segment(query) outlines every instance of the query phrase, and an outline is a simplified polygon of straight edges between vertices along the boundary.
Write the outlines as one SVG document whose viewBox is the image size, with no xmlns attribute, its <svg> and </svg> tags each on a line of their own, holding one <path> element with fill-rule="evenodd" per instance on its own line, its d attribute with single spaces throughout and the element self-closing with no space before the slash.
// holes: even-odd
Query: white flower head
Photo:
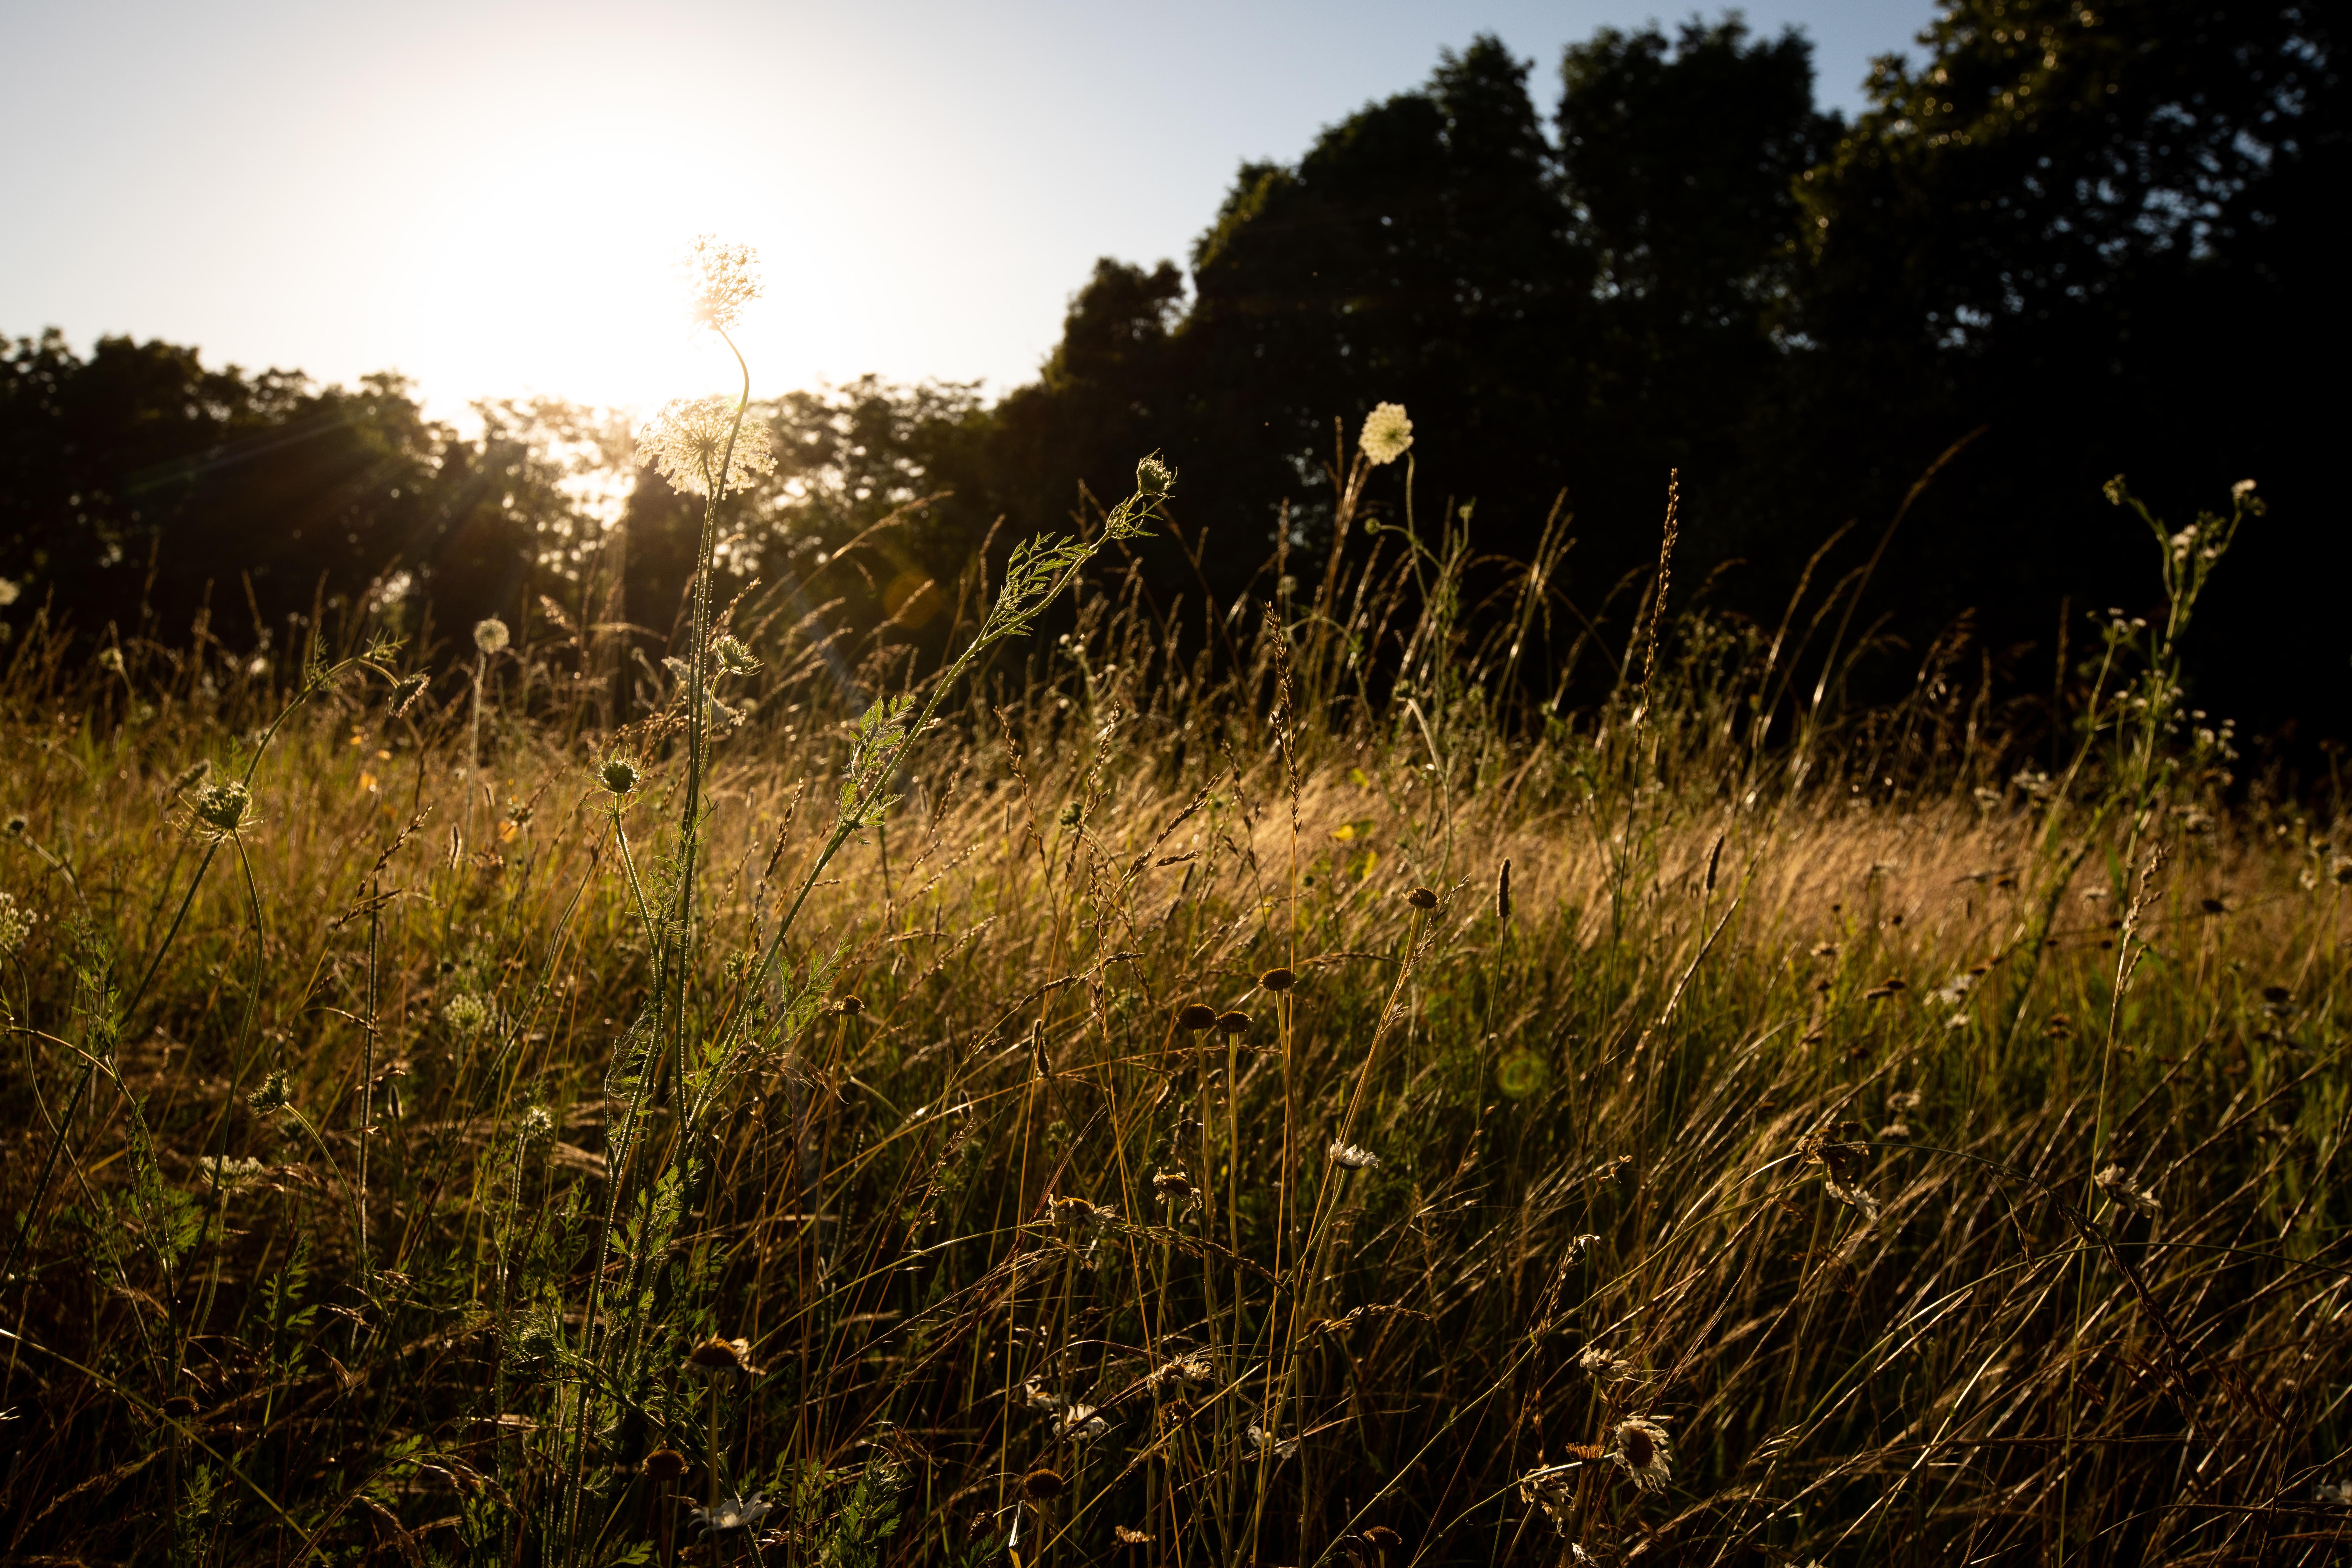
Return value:
<svg viewBox="0 0 2352 1568">
<path fill-rule="evenodd" d="M 1671 1479 L 1671 1457 L 1666 1432 L 1654 1419 L 1636 1417 L 1621 1422 L 1613 1430 L 1606 1456 L 1625 1469 L 1636 1487 L 1643 1491 L 1662 1492 Z"/>
<path fill-rule="evenodd" d="M 16 952 L 29 933 L 37 917 L 37 913 L 22 907 L 12 894 L 0 891 L 0 957 Z"/>
<path fill-rule="evenodd" d="M 2256 481 L 2252 479 L 2244 479 L 2233 483 L 2231 488 L 2231 493 L 2234 500 L 2242 501 L 2256 490 Z M 1 604 L 8 601 L 0 599 Z"/>
<path fill-rule="evenodd" d="M 21 597 L 22 585 L 13 579 L 0 578 L 0 608 L 14 605 Z"/>
<path fill-rule="evenodd" d="M 1334 1140 L 1327 1150 L 1328 1157 L 1336 1163 L 1351 1170 L 1376 1168 L 1381 1163 L 1379 1157 L 1363 1148 Z"/>
<path fill-rule="evenodd" d="M 1412 444 L 1412 423 L 1402 405 L 1384 402 L 1376 405 L 1365 419 L 1360 437 L 1360 448 L 1368 461 L 1376 466 L 1384 466 L 1402 457 Z"/>
<path fill-rule="evenodd" d="M 722 244 L 710 235 L 701 235 L 692 240 L 682 261 L 694 321 L 723 333 L 739 321 L 742 308 L 761 294 L 762 288 L 756 275 L 757 252 L 748 246 Z"/>
<path fill-rule="evenodd" d="M 461 1035 L 469 1034 L 486 1025 L 492 1016 L 489 1005 L 480 996 L 470 992 L 460 992 L 445 1003 L 441 1010 L 443 1019 L 453 1030 Z"/>
<path fill-rule="evenodd" d="M 507 648 L 511 641 L 509 628 L 501 619 L 492 616 L 478 622 L 473 632 L 473 638 L 478 651 L 485 655 L 495 654 Z"/>
<path fill-rule="evenodd" d="M 740 433 L 735 432 L 736 405 L 730 398 L 717 396 L 674 400 L 664 407 L 641 435 L 635 457 L 637 465 L 654 464 L 674 488 L 682 492 L 709 497 L 725 462 L 728 470 L 722 489 L 740 489 L 751 477 L 772 473 L 775 466 L 766 426 L 746 417 Z M 734 437 L 731 463 L 726 459 L 730 436 Z"/>
<path fill-rule="evenodd" d="M 752 1528 L 761 1522 L 773 1509 L 758 1492 L 746 1497 L 734 1496 L 718 1499 L 708 1508 L 692 1510 L 691 1518 L 699 1531 L 706 1534 L 731 1532 Z"/>
</svg>

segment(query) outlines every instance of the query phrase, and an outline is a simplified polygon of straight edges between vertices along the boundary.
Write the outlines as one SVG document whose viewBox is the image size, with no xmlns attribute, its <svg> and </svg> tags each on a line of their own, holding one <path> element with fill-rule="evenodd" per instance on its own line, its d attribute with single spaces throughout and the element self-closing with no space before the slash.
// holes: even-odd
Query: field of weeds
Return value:
<svg viewBox="0 0 2352 1568">
<path fill-rule="evenodd" d="M 1846 704 L 1853 579 L 1764 627 L 1676 609 L 1666 567 L 1588 622 L 1558 587 L 1564 531 L 1535 563 L 1478 561 L 1460 538 L 1338 525 L 1328 561 L 1271 563 L 1255 599 L 1205 605 L 1122 563 L 1172 481 L 1150 462 L 1129 502 L 963 587 L 948 662 L 913 672 L 904 648 L 811 641 L 812 622 L 698 599 L 634 722 L 612 723 L 598 645 L 559 616 L 485 626 L 441 677 L 387 643 L 275 667 L 207 639 L 16 637 L 0 703 L 6 1204 L 4 1542 L 12 1562 L 1433 1564 L 2341 1562 L 2352 1258 L 2344 1244 L 2346 859 L 2332 824 L 2231 778 L 2229 732 L 2184 710 L 2177 644 L 2252 495 L 2179 534 L 2151 521 L 2169 617 L 2106 620 L 2031 730 L 1940 647 L 1900 702 Z"/>
</svg>

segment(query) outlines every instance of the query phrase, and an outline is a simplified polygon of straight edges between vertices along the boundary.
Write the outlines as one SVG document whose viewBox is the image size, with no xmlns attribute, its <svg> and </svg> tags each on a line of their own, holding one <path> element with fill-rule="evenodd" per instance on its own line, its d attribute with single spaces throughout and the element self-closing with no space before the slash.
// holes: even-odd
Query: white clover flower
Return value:
<svg viewBox="0 0 2352 1568">
<path fill-rule="evenodd" d="M 510 630 L 501 619 L 492 616 L 478 622 L 473 632 L 473 638 L 478 650 L 485 655 L 496 654 L 507 648 L 510 642 Z"/>
<path fill-rule="evenodd" d="M 1412 443 L 1412 424 L 1402 405 L 1384 402 L 1376 405 L 1365 419 L 1360 437 L 1360 448 L 1368 461 L 1376 466 L 1384 466 L 1402 457 Z"/>
<path fill-rule="evenodd" d="M 735 404 L 731 399 L 717 396 L 671 401 L 643 431 L 635 455 L 637 465 L 654 464 L 674 489 L 685 493 L 709 496 L 719 474 L 735 423 Z M 723 489 L 740 489 L 752 477 L 772 473 L 775 466 L 766 426 L 747 418 L 736 439 Z"/>
<path fill-rule="evenodd" d="M 692 320 L 723 333 L 739 321 L 741 309 L 761 293 L 761 285 L 753 271 L 758 253 L 748 246 L 722 244 L 710 235 L 701 235 L 693 239 L 682 262 L 690 295 Z"/>
</svg>

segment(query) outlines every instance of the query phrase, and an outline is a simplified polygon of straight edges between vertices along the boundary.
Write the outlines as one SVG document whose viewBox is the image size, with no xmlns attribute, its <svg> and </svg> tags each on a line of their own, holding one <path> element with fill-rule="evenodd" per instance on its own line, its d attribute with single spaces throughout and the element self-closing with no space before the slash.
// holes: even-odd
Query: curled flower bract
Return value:
<svg viewBox="0 0 2352 1568">
<path fill-rule="evenodd" d="M 735 405 L 729 397 L 714 396 L 671 401 L 650 423 L 640 437 L 635 458 L 638 465 L 653 464 L 675 489 L 687 493 L 709 497 L 718 483 L 723 461 L 729 469 L 721 489 L 740 489 L 751 477 L 772 473 L 775 466 L 766 426 L 747 418 L 739 433 L 735 431 Z M 731 462 L 726 459 L 730 435 L 735 438 Z"/>
</svg>

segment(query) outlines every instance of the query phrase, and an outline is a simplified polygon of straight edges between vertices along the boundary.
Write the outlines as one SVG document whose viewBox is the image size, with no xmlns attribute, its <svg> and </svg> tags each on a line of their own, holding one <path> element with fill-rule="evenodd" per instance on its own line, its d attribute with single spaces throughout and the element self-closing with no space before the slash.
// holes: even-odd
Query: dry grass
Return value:
<svg viewBox="0 0 2352 1568">
<path fill-rule="evenodd" d="M 1933 683 L 1890 710 L 1780 704 L 1768 637 L 1688 618 L 1671 629 L 1641 723 L 1622 689 L 1572 721 L 1496 700 L 1554 654 L 1468 637 L 1450 615 L 1471 568 L 1441 550 L 1418 585 L 1392 551 L 1334 564 L 1328 621 L 1255 631 L 1220 605 L 1171 626 L 1117 577 L 1082 601 L 1069 643 L 1010 644 L 946 698 L 947 724 L 903 761 L 899 805 L 826 868 L 768 973 L 756 961 L 833 822 L 851 709 L 824 664 L 778 633 L 754 720 L 716 745 L 683 1062 L 649 1018 L 681 772 L 673 746 L 638 731 L 648 782 L 615 814 L 580 708 L 549 700 L 574 654 L 553 631 L 510 652 L 470 782 L 466 691 L 392 718 L 380 678 L 349 668 L 297 708 L 254 772 L 255 805 L 166 934 L 208 847 L 190 827 L 191 763 L 230 764 L 287 693 L 214 652 L 130 645 L 123 671 L 76 669 L 24 641 L 6 693 L 7 889 L 42 917 L 6 963 L 8 1144 L 7 1550 L 110 1561 L 704 1561 L 1271 1563 L 2340 1561 L 2352 1273 L 2334 1192 L 2346 1131 L 2343 864 L 2326 833 L 2260 801 L 2219 812 L 2210 744 L 2145 740 L 2084 694 L 2083 767 L 2035 799 L 1971 691 Z M 1529 628 L 1557 589 L 1516 572 L 1493 624 Z M 747 1528 L 698 1534 L 686 1510 L 757 1493 Z M 690 1350 L 740 1337 L 751 1372 L 689 1373 Z M 1237 1034 L 1174 1027 L 1192 1003 L 1250 1016 Z"/>
</svg>

